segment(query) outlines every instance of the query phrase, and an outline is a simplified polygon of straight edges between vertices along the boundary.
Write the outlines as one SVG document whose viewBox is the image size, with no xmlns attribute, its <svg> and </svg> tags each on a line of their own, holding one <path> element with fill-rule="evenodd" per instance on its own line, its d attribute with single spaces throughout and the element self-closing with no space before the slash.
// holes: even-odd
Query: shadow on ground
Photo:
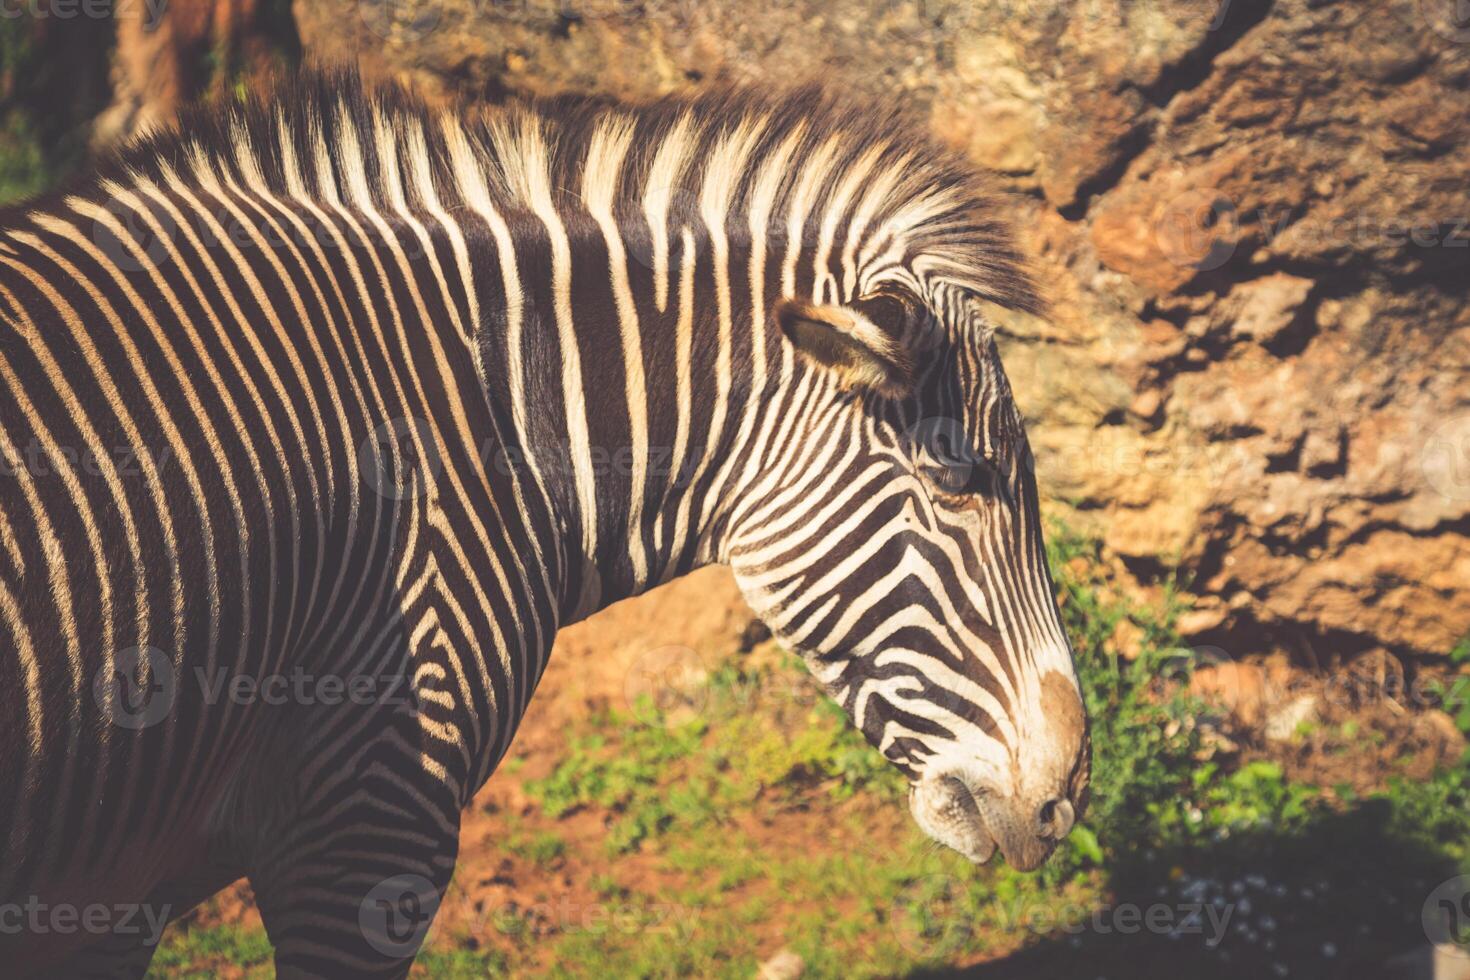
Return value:
<svg viewBox="0 0 1470 980">
<path fill-rule="evenodd" d="M 1457 875 L 1430 842 L 1413 842 L 1394 833 L 1387 806 L 1372 800 L 1351 811 L 1318 820 L 1308 834 L 1274 834 L 1268 829 L 1174 852 L 1123 856 L 1112 878 L 1114 901 L 1065 928 L 1035 927 L 1048 935 L 1008 958 L 964 969 L 936 968 L 910 973 L 911 980 L 967 977 L 976 980 L 1093 980 L 1178 980 L 1291 977 L 1339 980 L 1425 980 L 1442 975 L 1428 969 L 1431 952 L 1420 915 L 1435 887 Z M 1448 958 L 1470 967 L 1469 945 Z"/>
</svg>

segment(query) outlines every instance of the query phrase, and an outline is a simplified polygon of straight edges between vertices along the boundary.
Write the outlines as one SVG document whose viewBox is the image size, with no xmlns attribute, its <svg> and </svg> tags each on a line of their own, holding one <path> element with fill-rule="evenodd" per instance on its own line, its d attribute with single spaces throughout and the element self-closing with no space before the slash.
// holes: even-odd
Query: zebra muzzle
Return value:
<svg viewBox="0 0 1470 980">
<path fill-rule="evenodd" d="M 1074 825 L 1078 808 L 1065 796 L 1053 796 L 1039 801 L 1001 795 L 956 773 L 920 780 L 911 790 L 910 808 L 916 822 L 928 836 L 978 864 L 986 863 L 998 849 L 1007 862 L 1019 870 L 1033 870 L 1041 865 Z"/>
</svg>

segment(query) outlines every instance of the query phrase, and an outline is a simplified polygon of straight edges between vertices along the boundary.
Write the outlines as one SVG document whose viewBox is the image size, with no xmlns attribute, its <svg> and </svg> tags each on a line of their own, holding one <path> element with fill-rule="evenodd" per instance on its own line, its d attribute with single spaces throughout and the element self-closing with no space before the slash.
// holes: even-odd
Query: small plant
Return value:
<svg viewBox="0 0 1470 980">
<path fill-rule="evenodd" d="M 566 843 L 552 832 L 543 832 L 529 838 L 515 838 L 507 842 L 506 849 L 540 866 L 550 866 L 565 854 Z"/>
<path fill-rule="evenodd" d="M 1446 683 L 1437 684 L 1434 693 L 1443 707 L 1451 716 L 1462 733 L 1470 736 L 1470 676 L 1463 672 L 1470 663 L 1470 636 L 1466 636 L 1449 652 L 1448 659 L 1452 666 L 1461 669 L 1462 673 Z"/>
<path fill-rule="evenodd" d="M 167 932 L 154 955 L 148 976 L 201 977 L 217 975 L 227 969 L 252 977 L 269 976 L 272 950 L 264 931 L 257 929 L 249 929 L 233 924 L 222 924 L 203 928 L 194 926 L 174 927 Z"/>
<path fill-rule="evenodd" d="M 1051 562 L 1090 717 L 1094 758 L 1089 811 L 1040 873 L 1019 873 L 998 861 L 980 868 L 924 839 L 902 811 L 903 777 L 858 734 L 839 706 L 820 696 L 799 659 L 774 648 L 728 658 L 710 671 L 697 717 L 675 725 L 645 699 L 628 713 L 604 712 L 577 721 L 549 775 L 531 781 L 513 764 L 496 777 L 518 781 L 535 805 L 524 812 L 493 812 L 504 847 L 537 866 L 533 880 L 520 880 L 528 904 L 572 901 L 571 911 L 547 923 L 513 907 L 502 909 L 488 931 L 432 933 L 414 976 L 751 976 L 779 944 L 802 956 L 808 977 L 880 977 L 982 962 L 1029 945 L 1070 958 L 1036 976 L 1093 975 L 1092 943 L 1120 934 L 1106 917 L 1114 909 L 1195 903 L 1206 890 L 1240 888 L 1260 909 L 1286 895 L 1265 913 L 1280 918 L 1280 945 L 1353 921 L 1395 927 L 1437 882 L 1470 868 L 1470 758 L 1423 779 L 1391 778 L 1375 791 L 1306 785 L 1273 758 L 1217 756 L 1201 732 L 1205 706 L 1187 693 L 1194 659 L 1173 628 L 1180 604 L 1174 588 L 1152 605 L 1130 601 L 1110 586 L 1096 543 L 1058 528 L 1051 536 Z M 156 963 L 156 975 L 207 975 L 224 966 L 268 976 L 270 954 L 262 936 L 221 929 L 170 933 Z M 1129 955 L 1195 966 L 1203 951 L 1186 943 L 1143 953 L 1149 935 L 1123 935 Z M 1310 733 L 1315 739 L 1362 746 L 1383 733 L 1352 717 Z M 1235 961 L 1232 975 L 1271 975 L 1272 962 Z M 561 822 L 580 810 L 600 818 L 597 832 L 579 837 L 587 821 Z M 1232 933 L 1230 954 L 1243 959 L 1256 952 Z M 579 879 L 571 897 L 541 883 Z M 1470 662 L 1469 640 L 1451 655 L 1456 664 Z"/>
<path fill-rule="evenodd" d="M 1054 883 L 1089 865 L 1102 865 L 1109 851 L 1161 844 L 1185 821 L 1188 795 L 1201 789 L 1190 780 L 1201 746 L 1192 719 L 1196 705 L 1178 691 L 1160 691 L 1156 682 L 1161 675 L 1187 679 L 1190 664 L 1172 624 L 1179 611 L 1171 589 L 1162 611 L 1142 610 L 1104 592 L 1098 545 L 1061 527 L 1054 527 L 1049 536 L 1049 556 L 1059 591 L 1059 605 L 1066 628 L 1073 641 L 1079 678 L 1089 714 L 1094 755 L 1089 808 L 1083 824 L 1072 831 L 1071 845 L 1048 865 L 1044 875 Z M 1137 656 L 1125 660 L 1108 641 L 1125 618 L 1141 631 Z"/>
</svg>

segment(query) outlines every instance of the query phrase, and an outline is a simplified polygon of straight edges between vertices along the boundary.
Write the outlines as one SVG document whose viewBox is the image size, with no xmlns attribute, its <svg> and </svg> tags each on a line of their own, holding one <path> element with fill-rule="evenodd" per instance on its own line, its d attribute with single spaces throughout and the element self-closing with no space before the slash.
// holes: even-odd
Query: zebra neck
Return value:
<svg viewBox="0 0 1470 980">
<path fill-rule="evenodd" d="M 506 420 L 504 459 L 553 516 L 564 558 L 560 601 L 566 623 L 709 563 L 722 561 L 730 504 L 749 464 L 748 454 L 782 377 L 782 359 L 766 318 L 750 312 L 768 305 L 750 286 L 750 249 L 700 229 L 672 228 L 662 255 L 648 245 L 646 228 L 602 227 L 585 212 L 559 212 L 549 237 L 534 229 L 514 242 L 516 266 L 549 266 L 553 274 L 520 280 L 491 276 L 505 291 L 488 299 L 479 339 L 480 370 L 496 415 Z M 482 254 L 482 259 L 503 270 L 502 257 Z"/>
</svg>

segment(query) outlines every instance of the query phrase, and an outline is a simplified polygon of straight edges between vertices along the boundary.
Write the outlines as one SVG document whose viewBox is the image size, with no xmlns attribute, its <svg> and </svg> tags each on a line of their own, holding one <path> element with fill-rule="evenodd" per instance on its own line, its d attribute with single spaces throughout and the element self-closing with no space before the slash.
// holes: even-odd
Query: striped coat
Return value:
<svg viewBox="0 0 1470 980">
<path fill-rule="evenodd" d="M 1082 810 L 1087 780 L 1087 726 L 1044 563 L 1029 452 L 983 305 L 1039 306 L 991 205 L 966 171 L 915 136 L 900 114 L 842 105 L 810 91 L 770 101 L 732 92 L 626 108 L 584 98 L 439 112 L 341 76 L 306 74 L 256 101 L 195 115 L 51 197 L 0 215 L 0 786 L 0 899 L 3 904 L 144 903 L 173 916 L 235 878 L 249 875 L 283 975 L 396 974 L 406 969 L 453 867 L 459 814 L 508 748 L 560 626 L 703 564 L 730 563 L 752 605 L 913 784 L 913 815 L 930 835 L 980 861 L 998 848 L 1023 868 L 1039 863 Z M 152 948 L 118 927 L 87 939 L 32 927 L 0 938 L 24 969 L 140 971 Z"/>
</svg>

